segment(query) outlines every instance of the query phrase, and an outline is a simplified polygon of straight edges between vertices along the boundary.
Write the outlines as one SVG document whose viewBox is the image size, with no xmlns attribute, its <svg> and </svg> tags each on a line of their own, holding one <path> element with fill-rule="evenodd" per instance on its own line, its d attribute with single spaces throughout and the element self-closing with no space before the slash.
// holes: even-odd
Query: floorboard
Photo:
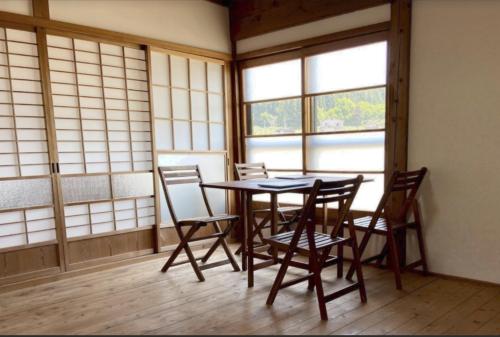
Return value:
<svg viewBox="0 0 500 337">
<path fill-rule="evenodd" d="M 368 299 L 368 303 L 361 304 L 358 293 L 354 292 L 328 303 L 329 321 L 320 322 L 315 293 L 307 291 L 307 283 L 281 290 L 273 306 L 266 306 L 265 301 L 277 271 L 276 266 L 257 271 L 254 289 L 246 288 L 246 272 L 233 272 L 230 265 L 204 271 L 207 281 L 199 283 L 189 264 L 175 267 L 166 274 L 159 272 L 164 260 L 158 259 L 3 293 L 0 302 L 0 334 L 306 334 L 498 334 L 500 330 L 500 288 L 483 284 L 408 273 L 403 274 L 404 291 L 396 291 L 392 273 L 386 270 L 364 267 Z M 329 268 L 323 272 L 326 292 L 338 285 L 335 268 Z M 300 270 L 294 272 L 296 276 L 301 274 Z M 215 255 L 215 261 L 222 255 Z"/>
</svg>

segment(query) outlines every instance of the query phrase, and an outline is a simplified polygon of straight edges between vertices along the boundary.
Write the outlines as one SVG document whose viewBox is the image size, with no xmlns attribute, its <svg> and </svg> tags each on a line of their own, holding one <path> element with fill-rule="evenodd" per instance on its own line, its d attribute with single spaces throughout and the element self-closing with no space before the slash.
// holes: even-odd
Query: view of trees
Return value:
<svg viewBox="0 0 500 337">
<path fill-rule="evenodd" d="M 358 130 L 380 128 L 385 128 L 385 104 L 386 97 L 385 88 L 372 89 L 317 96 L 313 97 L 312 105 L 313 113 L 313 125 L 316 131 Z M 301 99 L 290 99 L 277 101 L 251 104 L 249 111 L 251 120 L 251 134 L 257 135 L 272 134 L 301 133 Z"/>
</svg>

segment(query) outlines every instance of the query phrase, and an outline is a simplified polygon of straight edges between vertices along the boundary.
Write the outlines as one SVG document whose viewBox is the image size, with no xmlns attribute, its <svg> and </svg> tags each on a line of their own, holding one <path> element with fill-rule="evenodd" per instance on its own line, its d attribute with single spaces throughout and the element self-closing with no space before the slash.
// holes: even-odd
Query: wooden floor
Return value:
<svg viewBox="0 0 500 337">
<path fill-rule="evenodd" d="M 150 261 L 5 293 L 0 295 L 0 334 L 7 334 L 270 334 L 500 334 L 500 287 L 412 274 L 404 274 L 404 291 L 396 291 L 391 273 L 370 267 L 364 267 L 369 303 L 360 304 L 358 293 L 352 293 L 327 304 L 330 320 L 321 322 L 314 293 L 308 292 L 306 282 L 281 291 L 272 307 L 266 307 L 265 300 L 278 268 L 274 267 L 256 271 L 256 286 L 252 289 L 246 288 L 246 273 L 232 271 L 229 265 L 205 271 L 206 281 L 199 283 L 189 265 L 177 266 L 166 274 L 159 272 L 163 259 Z M 334 279 L 334 268 L 324 271 L 325 289 L 329 288 Z"/>
</svg>

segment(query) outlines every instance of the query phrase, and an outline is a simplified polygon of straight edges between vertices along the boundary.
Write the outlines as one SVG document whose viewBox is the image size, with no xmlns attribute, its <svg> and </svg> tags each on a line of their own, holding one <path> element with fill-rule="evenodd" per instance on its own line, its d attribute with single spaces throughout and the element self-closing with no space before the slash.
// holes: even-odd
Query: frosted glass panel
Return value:
<svg viewBox="0 0 500 337">
<path fill-rule="evenodd" d="M 191 149 L 191 137 L 190 126 L 189 122 L 179 121 L 174 121 L 174 139 L 175 149 L 178 150 L 187 150 Z"/>
<path fill-rule="evenodd" d="M 152 173 L 136 173 L 134 174 L 117 174 L 112 176 L 113 196 L 116 198 L 122 198 L 144 196 L 154 195 L 153 186 L 153 180 Z"/>
<path fill-rule="evenodd" d="M 355 171 L 380 171 L 384 170 L 384 145 L 385 139 L 384 132 L 371 132 L 369 133 L 342 134 L 311 136 L 307 137 L 308 159 L 307 168 L 315 170 Z"/>
<path fill-rule="evenodd" d="M 109 199 L 111 198 L 110 186 L 109 181 L 109 177 L 105 175 L 98 176 L 89 176 L 67 177 L 61 177 L 62 185 L 62 191 L 64 203 Z"/>
<path fill-rule="evenodd" d="M 309 87 L 305 89 L 309 93 L 316 93 L 372 86 L 381 85 L 386 83 L 387 44 L 385 41 L 357 47 L 340 50 L 313 56 L 306 58 L 306 64 L 308 76 L 307 81 Z"/>
<path fill-rule="evenodd" d="M 302 143 L 301 136 L 288 136 L 286 137 L 254 138 L 249 138 L 246 140 L 247 158 L 247 162 L 264 162 L 269 169 L 302 169 Z"/>
<path fill-rule="evenodd" d="M 225 181 L 226 168 L 225 161 L 225 155 L 221 154 L 169 154 L 159 156 L 159 165 L 163 166 L 176 165 L 199 165 L 204 182 L 216 182 Z M 176 186 L 182 186 L 178 190 L 170 189 L 175 211 L 179 219 L 197 216 L 202 216 L 207 214 L 204 206 L 200 190 L 197 184 L 190 184 L 186 185 L 173 185 Z M 215 214 L 226 213 L 226 192 L 222 190 L 208 189 L 206 190 L 210 205 Z M 170 216 L 163 192 L 160 186 L 162 191 L 160 195 L 161 199 L 161 218 L 163 224 L 171 224 Z"/>
<path fill-rule="evenodd" d="M 244 90 L 244 101 L 251 101 L 296 96 L 301 95 L 301 61 L 299 59 L 277 63 L 245 69 L 243 72 Z"/>
<path fill-rule="evenodd" d="M 48 205 L 52 205 L 52 188 L 51 181 L 48 177 L 41 179 L 34 179 L 12 180 L 0 181 L 0 209 L 23 208 L 35 206 Z"/>
</svg>

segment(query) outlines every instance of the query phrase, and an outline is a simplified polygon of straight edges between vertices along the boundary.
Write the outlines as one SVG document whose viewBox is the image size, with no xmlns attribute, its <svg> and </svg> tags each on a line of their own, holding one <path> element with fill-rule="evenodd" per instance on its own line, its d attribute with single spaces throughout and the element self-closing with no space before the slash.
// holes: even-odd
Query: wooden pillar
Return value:
<svg viewBox="0 0 500 337">
<path fill-rule="evenodd" d="M 49 19 L 50 17 L 48 0 L 32 0 L 32 4 L 33 16 L 35 17 Z"/>
<path fill-rule="evenodd" d="M 411 4 L 411 0 L 393 0 L 391 3 L 391 25 L 389 41 L 389 55 L 388 64 L 389 68 L 388 77 L 388 100 L 387 104 L 388 110 L 386 142 L 386 155 L 385 160 L 386 174 L 386 182 L 395 170 L 407 170 L 407 164 L 408 123 L 409 101 L 409 78 L 410 56 Z M 390 204 L 395 206 L 400 204 L 403 200 L 403 196 L 397 196 L 390 201 Z"/>
</svg>

